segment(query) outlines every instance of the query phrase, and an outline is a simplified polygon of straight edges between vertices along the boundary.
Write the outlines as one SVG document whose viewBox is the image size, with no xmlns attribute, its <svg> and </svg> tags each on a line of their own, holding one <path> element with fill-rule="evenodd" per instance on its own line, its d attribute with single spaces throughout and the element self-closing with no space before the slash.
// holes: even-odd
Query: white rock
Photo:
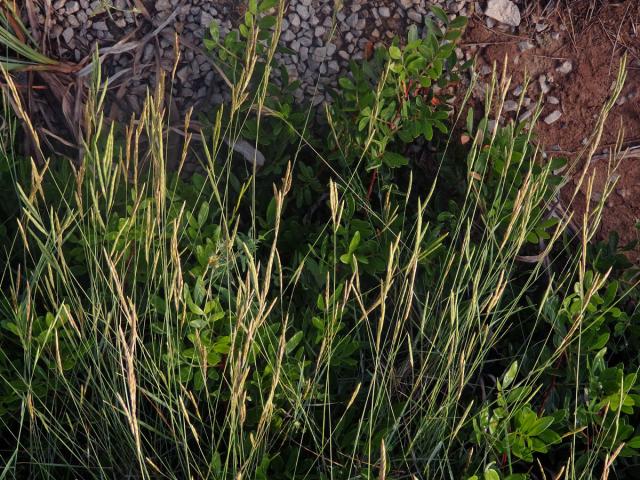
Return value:
<svg viewBox="0 0 640 480">
<path fill-rule="evenodd" d="M 504 102 L 503 110 L 506 112 L 513 112 L 517 110 L 518 108 L 518 102 L 517 102 L 513 100 L 508 100 Z"/>
<path fill-rule="evenodd" d="M 565 75 L 571 72 L 573 68 L 573 65 L 571 61 L 567 60 L 562 63 L 556 70 L 557 71 L 562 74 Z"/>
<path fill-rule="evenodd" d="M 80 6 L 78 2 L 76 1 L 70 1 L 72 2 L 67 2 L 65 6 L 65 13 L 68 15 L 73 14 L 79 11 L 80 10 Z"/>
<path fill-rule="evenodd" d="M 522 114 L 520 116 L 518 120 L 520 121 L 518 122 L 523 122 L 527 120 L 533 116 L 534 110 L 532 109 L 528 109 L 530 110 L 527 110 Z"/>
<path fill-rule="evenodd" d="M 158 11 L 164 11 L 168 10 L 172 8 L 171 3 L 167 0 L 158 0 L 155 4 L 155 9 Z"/>
<path fill-rule="evenodd" d="M 547 82 L 547 76 L 543 74 L 539 77 L 538 81 L 540 86 L 540 88 L 543 94 L 547 94 L 551 89 Z"/>
<path fill-rule="evenodd" d="M 422 21 L 422 14 L 412 9 L 408 11 L 407 16 L 413 21 L 417 23 L 421 23 Z"/>
<path fill-rule="evenodd" d="M 74 37 L 74 31 L 70 26 L 63 31 L 62 35 L 64 40 L 67 45 L 68 47 Z"/>
<path fill-rule="evenodd" d="M 555 111 L 548 115 L 544 118 L 544 122 L 549 125 L 553 124 L 554 123 L 561 118 L 562 114 L 563 113 L 559 110 L 555 110 Z"/>
<path fill-rule="evenodd" d="M 521 52 L 524 52 L 529 50 L 535 48 L 535 45 L 531 42 L 528 40 L 526 40 L 518 43 L 518 47 Z"/>
<path fill-rule="evenodd" d="M 290 30 L 287 30 L 282 34 L 281 39 L 286 43 L 292 42 L 296 37 L 294 33 Z"/>
<path fill-rule="evenodd" d="M 521 16 L 518 7 L 510 0 L 489 0 L 485 11 L 485 15 L 507 25 L 515 27 L 519 26 L 521 21 Z"/>
<path fill-rule="evenodd" d="M 310 16 L 310 14 L 309 7 L 305 5 L 299 4 L 298 4 L 296 8 L 296 11 L 300 17 L 304 20 L 307 20 Z"/>
<path fill-rule="evenodd" d="M 200 21 L 200 25 L 205 28 L 209 28 L 213 21 L 214 23 L 214 18 L 210 13 L 203 11 L 201 13 Z"/>
<path fill-rule="evenodd" d="M 186 83 L 191 75 L 192 71 L 189 65 L 186 66 L 177 71 L 176 75 L 180 80 L 182 83 Z"/>
</svg>

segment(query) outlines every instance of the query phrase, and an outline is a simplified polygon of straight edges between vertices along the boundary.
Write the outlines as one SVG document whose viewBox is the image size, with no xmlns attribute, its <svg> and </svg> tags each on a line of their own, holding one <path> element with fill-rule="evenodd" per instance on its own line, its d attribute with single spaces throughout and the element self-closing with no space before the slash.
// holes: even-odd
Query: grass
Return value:
<svg viewBox="0 0 640 480">
<path fill-rule="evenodd" d="M 4 0 L 0 7 L 0 44 L 5 47 L 6 53 L 0 57 L 0 61 L 5 71 L 43 69 L 53 70 L 65 68 L 60 62 L 45 55 L 32 45 L 35 44 L 34 40 L 16 12 L 14 4 Z"/>
<path fill-rule="evenodd" d="M 186 181 L 164 167 L 170 162 L 161 90 L 148 99 L 138 119 L 125 126 L 111 126 L 103 115 L 104 92 L 98 77 L 88 104 L 84 163 L 78 167 L 57 158 L 44 165 L 29 164 L 14 152 L 18 131 L 13 124 L 3 131 L 3 180 L 13 193 L 20 212 L 6 215 L 6 243 L 0 307 L 0 478 L 475 478 L 588 478 L 607 474 L 633 435 L 619 435 L 634 418 L 635 364 L 630 360 L 621 383 L 583 397 L 584 385 L 617 363 L 601 350 L 601 333 L 623 316 L 625 291 L 610 293 L 614 272 L 594 269 L 589 243 L 597 227 L 604 200 L 582 223 L 582 235 L 569 231 L 569 216 L 549 216 L 560 188 L 553 161 L 542 164 L 529 131 L 521 126 L 488 129 L 489 106 L 504 103 L 508 80 L 491 84 L 484 118 L 466 127 L 473 140 L 463 154 L 450 135 L 437 138 L 436 175 L 423 177 L 418 170 L 377 166 L 375 178 L 363 167 L 384 128 L 378 123 L 386 77 L 379 77 L 374 112 L 362 136 L 334 110 L 328 136 L 317 136 L 268 103 L 270 48 L 266 48 L 266 69 L 260 70 L 259 26 L 249 21 L 248 49 L 229 107 L 220 111 L 196 148 L 187 133 L 183 157 L 190 148 L 200 153 L 203 172 Z M 227 145 L 235 145 L 250 129 L 267 160 L 264 169 L 242 162 Z M 287 140 L 268 143 L 278 123 Z"/>
</svg>

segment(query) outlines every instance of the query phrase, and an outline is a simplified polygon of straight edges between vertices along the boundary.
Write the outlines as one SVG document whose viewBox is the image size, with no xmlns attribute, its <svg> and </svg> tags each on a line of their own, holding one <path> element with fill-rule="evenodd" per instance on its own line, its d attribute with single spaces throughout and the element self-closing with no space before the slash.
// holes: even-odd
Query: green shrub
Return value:
<svg viewBox="0 0 640 480">
<path fill-rule="evenodd" d="M 0 320 L 0 478 L 318 478 L 532 478 L 564 472 L 576 478 L 608 473 L 615 457 L 623 476 L 634 464 L 620 459 L 637 454 L 637 359 L 624 340 L 638 326 L 630 299 L 636 291 L 599 269 L 591 247 L 570 233 L 567 218 L 549 215 L 562 179 L 553 173 L 559 162 L 540 163 L 529 132 L 522 124 L 489 130 L 489 113 L 476 123 L 470 116 L 466 128 L 471 141 L 466 151 L 452 144 L 447 108 L 430 87 L 456 78 L 452 49 L 465 21 L 454 19 L 446 33 L 430 24 L 423 40 L 412 31 L 405 48 L 396 43 L 342 79 L 325 126 L 292 105 L 290 84 L 271 82 L 270 63 L 277 39 L 266 33 L 280 21 L 265 14 L 274 3 L 253 4 L 239 32 L 221 40 L 211 29 L 210 47 L 222 44 L 221 67 L 234 82 L 231 105 L 219 110 L 202 138 L 202 171 L 187 180 L 167 170 L 164 111 L 150 98 L 138 122 L 122 130 L 107 126 L 95 91 L 84 165 L 73 169 L 60 160 L 21 176 L 12 155 L 12 136 L 4 135 L 7 191 L 15 191 L 19 214 L 3 210 L 10 240 L 18 246 L 6 254 Z M 268 160 L 264 168 L 248 165 L 229 148 L 240 138 L 251 139 Z M 421 174 L 407 145 L 418 140 L 433 150 L 431 174 Z M 598 211 L 589 220 L 590 229 L 598 223 Z"/>
</svg>

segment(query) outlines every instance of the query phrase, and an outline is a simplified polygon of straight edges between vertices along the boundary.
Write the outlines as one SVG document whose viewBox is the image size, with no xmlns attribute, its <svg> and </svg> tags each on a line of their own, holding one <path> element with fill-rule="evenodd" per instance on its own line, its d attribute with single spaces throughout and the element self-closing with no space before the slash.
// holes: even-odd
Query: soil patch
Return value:
<svg viewBox="0 0 640 480">
<path fill-rule="evenodd" d="M 605 126 L 597 154 L 605 153 L 614 146 L 620 131 L 624 130 L 624 147 L 632 147 L 640 144 L 640 25 L 640 5 L 636 0 L 596 3 L 589 0 L 582 0 L 559 6 L 550 11 L 532 8 L 525 17 L 518 31 L 502 31 L 494 26 L 483 15 L 472 18 L 462 48 L 477 48 L 479 53 L 479 71 L 488 76 L 494 62 L 501 68 L 507 58 L 507 72 L 513 79 L 509 105 L 510 115 L 522 120 L 530 116 L 541 97 L 543 103 L 542 120 L 536 126 L 537 139 L 549 155 L 566 156 L 572 161 L 583 147 L 596 126 L 598 115 L 611 93 L 622 57 L 626 54 L 628 58 L 626 85 Z M 617 172 L 619 184 L 606 205 L 600 236 L 604 237 L 616 230 L 624 241 L 636 240 L 637 235 L 635 226 L 640 218 L 640 192 L 634 185 L 640 178 L 640 167 L 636 156 L 622 161 Z M 515 111 L 515 105 L 526 78 L 531 79 L 522 111 Z M 598 166 L 589 170 L 597 176 L 596 183 L 601 185 L 605 180 L 609 170 L 600 166 L 609 162 L 598 161 Z M 584 213 L 587 199 L 580 196 L 572 207 L 579 218 Z M 573 182 L 567 187 L 563 200 L 568 201 L 567 192 L 575 186 Z M 475 94 L 480 100 L 482 88 Z"/>
</svg>

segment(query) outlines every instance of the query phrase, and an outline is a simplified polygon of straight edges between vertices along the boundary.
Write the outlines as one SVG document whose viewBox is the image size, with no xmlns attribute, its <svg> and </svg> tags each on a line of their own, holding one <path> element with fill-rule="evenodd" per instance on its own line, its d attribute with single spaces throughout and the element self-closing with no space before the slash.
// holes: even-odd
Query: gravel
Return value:
<svg viewBox="0 0 640 480">
<path fill-rule="evenodd" d="M 138 111 L 147 89 L 155 86 L 158 67 L 168 74 L 172 72 L 176 57 L 174 38 L 177 32 L 180 37 L 180 62 L 176 71 L 177 80 L 172 87 L 172 96 L 179 111 L 184 112 L 189 108 L 220 103 L 229 99 L 229 92 L 209 59 L 201 55 L 205 33 L 211 23 L 216 21 L 222 38 L 233 28 L 233 22 L 245 13 L 237 7 L 245 2 L 235 0 L 158 0 L 146 3 L 149 12 L 142 12 L 135 6 L 142 4 L 133 0 L 80 0 L 76 1 L 58 0 L 53 3 L 54 13 L 48 20 L 42 10 L 37 12 L 37 19 L 43 26 L 47 20 L 49 37 L 63 59 L 78 61 L 91 55 L 96 45 L 102 48 L 113 45 L 129 34 L 128 40 L 138 40 L 161 26 L 153 39 L 133 50 L 106 58 L 103 68 L 109 78 L 129 68 L 132 74 L 120 75 L 120 81 L 113 84 L 114 100 L 121 112 Z M 277 52 L 276 59 L 289 73 L 291 81 L 300 80 L 300 86 L 294 94 L 296 101 L 318 104 L 331 99 L 330 90 L 337 85 L 338 78 L 348 73 L 350 61 L 362 59 L 372 48 L 387 44 L 397 35 L 404 39 L 410 25 L 417 25 L 421 31 L 426 17 L 435 20 L 428 7 L 436 3 L 450 15 L 468 15 L 481 9 L 475 0 L 342 0 L 289 0 L 280 41 L 289 51 Z"/>
<path fill-rule="evenodd" d="M 58 0 L 52 4 L 52 14 L 46 16 L 44 9 L 36 10 L 35 18 L 42 26 L 46 24 L 50 43 L 60 58 L 68 61 L 77 62 L 90 57 L 96 47 L 103 48 L 112 46 L 121 41 L 141 42 L 138 47 L 117 55 L 108 55 L 103 62 L 103 75 L 119 78 L 112 83 L 108 98 L 112 116 L 126 118 L 133 112 L 138 113 L 148 90 L 155 88 L 158 73 L 163 70 L 166 75 L 171 75 L 176 58 L 175 35 L 179 34 L 180 40 L 179 63 L 171 93 L 177 110 L 184 113 L 188 108 L 219 103 L 229 99 L 229 93 L 208 57 L 201 54 L 206 29 L 212 21 L 218 22 L 222 37 L 230 31 L 235 13 L 232 7 L 236 0 L 158 0 L 146 3 L 148 11 L 142 12 L 135 6 L 144 4 L 133 0 L 80 0 L 76 1 Z M 141 39 L 157 29 L 157 33 L 143 43 Z"/>
<path fill-rule="evenodd" d="M 126 37 L 128 41 L 141 40 L 154 31 L 154 36 L 134 49 L 118 55 L 106 56 L 103 67 L 105 77 L 119 76 L 110 89 L 111 114 L 125 118 L 140 111 L 147 90 L 154 88 L 161 70 L 168 76 L 175 70 L 175 80 L 170 88 L 175 112 L 183 113 L 192 108 L 204 112 L 209 107 L 229 101 L 230 92 L 214 66 L 211 55 L 204 51 L 203 40 L 211 23 L 216 22 L 222 38 L 231 30 L 245 12 L 237 7 L 248 2 L 235 0 L 158 0 L 146 3 L 149 12 L 135 8 L 142 2 L 131 0 L 58 0 L 53 3 L 53 14 L 47 18 L 42 10 L 35 13 L 43 25 L 47 22 L 51 45 L 56 46 L 61 57 L 71 61 L 79 61 L 90 56 L 97 45 L 101 48 L 112 46 Z M 298 81 L 300 86 L 293 92 L 296 102 L 316 105 L 332 101 L 331 92 L 340 77 L 349 73 L 349 62 L 362 59 L 376 48 L 390 43 L 395 36 L 405 39 L 410 25 L 416 25 L 421 34 L 426 18 L 439 22 L 430 11 L 430 6 L 437 4 L 450 16 L 479 14 L 490 27 L 517 34 L 517 26 L 521 23 L 520 12 L 526 3 L 522 0 L 413 0 L 289 0 L 284 17 L 280 41 L 284 49 L 276 53 L 275 62 L 285 68 L 291 82 Z M 460 59 L 472 59 L 478 47 L 472 46 L 456 52 Z M 541 78 L 539 83 L 542 93 L 549 93 L 551 79 Z M 481 81 L 473 92 L 482 102 L 486 87 Z M 523 41 L 518 44 L 521 53 L 536 47 L 531 41 Z M 505 105 L 505 112 L 516 112 L 518 103 L 510 99 Z M 530 115 L 530 99 L 526 98 L 521 116 Z M 479 67 L 482 76 L 489 76 L 492 70 L 487 64 Z M 176 68 L 175 34 L 179 36 L 179 62 Z M 564 75 L 571 70 L 564 63 L 558 66 L 557 72 Z M 520 85 L 511 92 L 517 97 L 523 92 Z M 276 82 L 280 77 L 280 69 L 273 69 Z"/>
</svg>

